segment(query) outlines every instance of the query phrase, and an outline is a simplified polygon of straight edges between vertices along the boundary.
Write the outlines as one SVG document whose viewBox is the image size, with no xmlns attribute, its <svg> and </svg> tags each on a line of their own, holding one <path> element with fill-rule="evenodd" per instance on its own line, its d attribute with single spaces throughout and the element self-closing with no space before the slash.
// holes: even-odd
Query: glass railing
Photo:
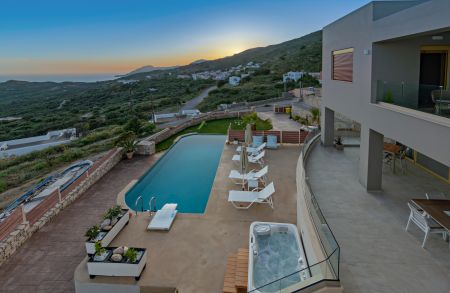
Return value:
<svg viewBox="0 0 450 293">
<path fill-rule="evenodd" d="M 261 292 L 262 293 L 293 292 L 300 292 L 320 282 L 327 281 L 335 281 L 338 279 L 326 279 L 321 272 L 329 270 L 329 259 L 332 257 L 338 257 L 339 251 L 337 248 L 328 258 L 322 261 L 303 269 L 299 270 L 287 275 L 280 279 L 275 280 L 257 288 L 248 288 L 252 289 L 247 292 L 257 293 Z"/>
<path fill-rule="evenodd" d="M 428 113 L 450 118 L 450 91 L 443 86 L 436 85 L 402 82 L 397 82 L 381 80 L 378 80 L 376 86 L 376 102 L 381 102 L 388 103 Z"/>
<path fill-rule="evenodd" d="M 301 155 L 303 165 L 300 170 L 303 174 L 300 175 L 304 189 L 300 191 L 305 199 L 308 211 L 315 228 L 317 237 L 320 242 L 321 248 L 325 257 L 321 260 L 313 264 L 310 264 L 305 268 L 295 271 L 261 286 L 257 288 L 249 288 L 248 292 L 269 292 L 273 293 L 278 292 L 299 292 L 319 283 L 326 281 L 339 281 L 340 248 L 329 226 L 328 225 L 311 188 L 306 178 L 304 168 L 308 154 L 320 137 L 320 130 L 314 130 L 307 135 Z"/>
</svg>

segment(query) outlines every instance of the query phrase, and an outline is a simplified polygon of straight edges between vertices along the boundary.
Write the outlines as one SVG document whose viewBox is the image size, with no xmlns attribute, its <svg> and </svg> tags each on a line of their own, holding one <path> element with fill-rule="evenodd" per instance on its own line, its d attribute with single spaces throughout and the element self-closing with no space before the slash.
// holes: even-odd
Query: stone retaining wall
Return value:
<svg viewBox="0 0 450 293">
<path fill-rule="evenodd" d="M 144 145 L 150 142 L 154 142 L 155 145 L 182 131 L 187 128 L 201 123 L 204 121 L 216 120 L 220 119 L 233 118 L 237 118 L 254 111 L 248 110 L 234 112 L 228 111 L 210 112 L 204 113 L 181 124 L 174 127 L 169 127 L 162 130 L 152 135 L 141 140 L 137 145 L 137 149 L 136 153 L 140 155 L 149 155 L 153 153 L 148 152 Z"/>
<path fill-rule="evenodd" d="M 4 263 L 32 234 L 40 229 L 62 210 L 73 202 L 90 187 L 94 184 L 115 166 L 122 158 L 122 148 L 116 148 L 111 150 L 104 156 L 100 160 L 98 164 L 94 164 L 95 168 L 91 168 L 85 176 L 80 177 L 81 179 L 74 182 L 71 186 L 70 191 L 61 196 L 60 190 L 56 190 L 56 195 L 52 194 L 36 207 L 27 214 L 23 210 L 23 206 L 16 208 L 22 210 L 22 221 L 0 244 L 0 265 Z M 33 218 L 38 215 L 38 219 Z M 32 216 L 28 214 L 33 213 Z M 29 216 L 30 220 L 26 217 Z"/>
</svg>

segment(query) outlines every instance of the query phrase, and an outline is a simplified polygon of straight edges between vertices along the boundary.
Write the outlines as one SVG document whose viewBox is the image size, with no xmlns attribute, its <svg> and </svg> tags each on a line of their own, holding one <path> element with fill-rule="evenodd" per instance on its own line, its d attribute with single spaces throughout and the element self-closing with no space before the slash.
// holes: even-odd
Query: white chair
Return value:
<svg viewBox="0 0 450 293">
<path fill-rule="evenodd" d="M 263 151 L 258 154 L 254 155 L 252 154 L 248 155 L 248 162 L 251 163 L 257 163 L 261 165 L 265 162 L 264 161 L 265 151 Z M 239 162 L 240 160 L 240 155 L 233 155 L 232 160 L 233 161 Z"/>
<path fill-rule="evenodd" d="M 422 248 L 424 248 L 429 234 L 441 234 L 445 240 L 447 233 L 446 229 L 441 226 L 431 218 L 427 218 L 426 213 L 421 213 L 417 208 L 408 202 L 408 206 L 410 209 L 410 213 L 408 221 L 405 230 L 408 231 L 409 225 L 411 221 L 418 226 L 421 230 L 425 232 L 424 241 L 423 239 Z"/>
<path fill-rule="evenodd" d="M 232 203 L 235 208 L 240 209 L 248 209 L 255 203 L 263 203 L 268 204 L 272 209 L 274 208 L 272 196 L 275 191 L 273 182 L 272 182 L 260 191 L 239 191 L 233 190 L 229 191 L 228 201 Z M 236 203 L 247 203 L 247 206 L 241 206 Z"/>
<path fill-rule="evenodd" d="M 252 180 L 257 180 L 264 183 L 266 182 L 266 178 L 268 171 L 268 166 L 266 165 L 265 167 L 258 171 L 252 170 L 249 172 L 245 174 L 241 174 L 239 171 L 235 170 L 231 170 L 229 176 L 229 177 L 235 184 L 240 185 L 242 184 L 242 181 L 247 182 L 245 181 Z"/>
<path fill-rule="evenodd" d="M 256 148 L 252 147 L 247 147 L 246 149 L 247 153 L 252 154 L 257 154 L 261 152 L 266 146 L 266 143 L 264 143 L 262 144 Z M 239 153 L 241 152 L 242 148 L 242 146 L 238 146 L 237 150 L 235 150 Z"/>
<path fill-rule="evenodd" d="M 166 204 L 159 210 L 158 210 L 151 220 L 147 228 L 149 230 L 169 230 L 177 214 L 177 204 Z"/>
</svg>

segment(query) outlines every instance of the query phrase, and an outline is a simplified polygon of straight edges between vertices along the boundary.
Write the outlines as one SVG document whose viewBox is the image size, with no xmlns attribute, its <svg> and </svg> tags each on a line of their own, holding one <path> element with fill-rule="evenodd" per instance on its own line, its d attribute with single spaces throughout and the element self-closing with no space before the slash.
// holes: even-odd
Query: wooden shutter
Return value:
<svg viewBox="0 0 450 293">
<path fill-rule="evenodd" d="M 332 56 L 332 79 L 337 80 L 351 82 L 353 81 L 353 48 L 343 50 L 333 51 Z"/>
</svg>

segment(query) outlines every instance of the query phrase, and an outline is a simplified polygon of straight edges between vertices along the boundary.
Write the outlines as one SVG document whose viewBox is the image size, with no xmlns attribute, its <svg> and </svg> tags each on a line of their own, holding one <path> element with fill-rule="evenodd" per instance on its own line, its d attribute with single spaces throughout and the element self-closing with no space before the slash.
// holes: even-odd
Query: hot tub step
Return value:
<svg viewBox="0 0 450 293">
<path fill-rule="evenodd" d="M 248 265 L 249 251 L 248 249 L 240 248 L 238 250 L 236 263 L 235 284 L 236 288 L 241 289 L 247 289 L 248 277 Z"/>
<path fill-rule="evenodd" d="M 235 284 L 235 275 L 236 265 L 237 255 L 235 254 L 229 254 L 227 258 L 227 263 L 225 275 L 224 280 L 223 292 L 226 293 L 237 293 L 237 290 Z"/>
</svg>

